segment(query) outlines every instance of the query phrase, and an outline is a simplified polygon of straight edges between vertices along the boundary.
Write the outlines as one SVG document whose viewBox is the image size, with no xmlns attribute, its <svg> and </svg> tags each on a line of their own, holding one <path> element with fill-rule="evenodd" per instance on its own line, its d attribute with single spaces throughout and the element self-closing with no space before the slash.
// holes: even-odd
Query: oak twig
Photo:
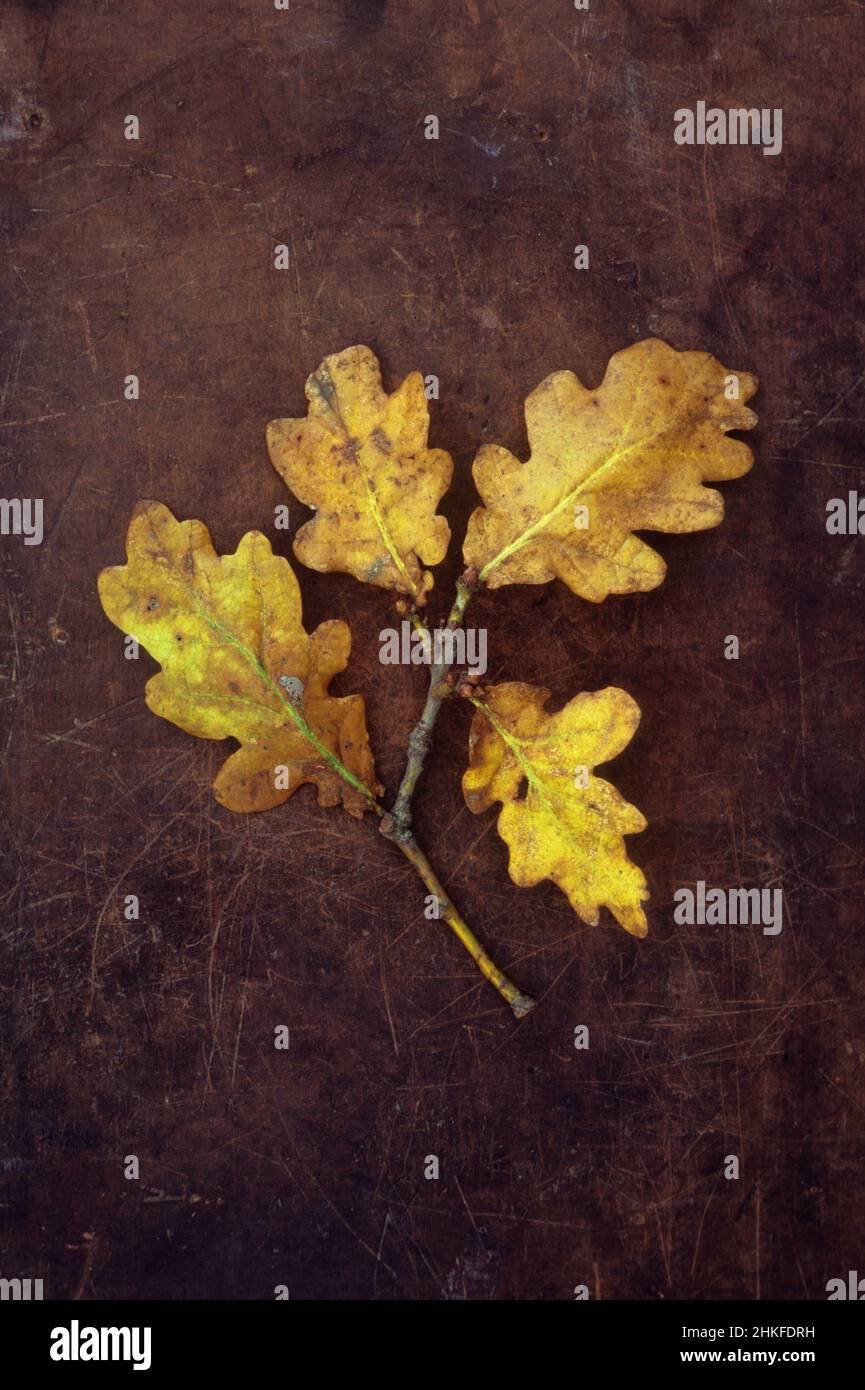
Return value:
<svg viewBox="0 0 865 1390">
<path fill-rule="evenodd" d="M 444 699 L 453 694 L 455 689 L 446 680 L 453 666 L 445 651 L 442 661 L 430 665 L 429 690 L 423 711 L 409 738 L 407 763 L 392 810 L 380 818 L 379 829 L 384 836 L 394 842 L 413 865 L 424 883 L 437 899 L 441 915 L 475 961 L 485 978 L 496 987 L 517 1018 L 523 1018 L 534 1006 L 536 1001 L 518 989 L 486 952 L 458 911 L 443 887 L 427 857 L 412 833 L 412 801 L 430 746 L 434 727 Z M 478 583 L 477 574 L 469 569 L 458 581 L 456 597 L 445 628 L 452 631 L 460 624 Z"/>
<path fill-rule="evenodd" d="M 394 826 L 393 839 L 411 835 L 412 801 L 415 788 L 422 771 L 431 740 L 433 730 L 446 694 L 445 679 L 452 664 L 443 658 L 442 662 L 430 665 L 429 690 L 423 711 L 409 738 L 407 764 L 391 814 Z M 452 631 L 460 624 L 478 582 L 472 573 L 468 572 L 457 581 L 457 594 L 446 624 L 446 629 Z"/>
</svg>

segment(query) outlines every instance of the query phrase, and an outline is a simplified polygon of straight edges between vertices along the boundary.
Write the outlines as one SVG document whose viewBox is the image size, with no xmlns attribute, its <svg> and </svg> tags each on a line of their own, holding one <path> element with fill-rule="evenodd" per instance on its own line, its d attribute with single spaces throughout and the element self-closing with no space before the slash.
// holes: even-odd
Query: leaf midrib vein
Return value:
<svg viewBox="0 0 865 1390">
<path fill-rule="evenodd" d="M 534 792 L 559 823 L 563 824 L 569 835 L 579 846 L 580 840 L 564 813 L 568 808 L 567 803 L 560 798 L 551 799 L 546 790 L 545 784 L 536 772 L 534 766 L 523 754 L 524 743 L 515 737 L 498 718 L 487 703 L 478 699 L 473 699 L 472 704 L 482 711 L 506 746 L 511 751 L 528 781 L 530 790 Z M 597 816 L 603 825 L 608 822 L 602 811 L 580 797 L 580 802 L 584 809 Z"/>
<path fill-rule="evenodd" d="M 259 661 L 255 653 L 243 643 L 204 606 L 196 592 L 178 571 L 160 538 L 151 519 L 149 519 L 150 531 L 155 544 L 167 567 L 188 593 L 193 611 L 229 644 L 239 651 L 267 689 L 276 696 L 304 737 L 320 754 L 334 771 L 363 795 L 366 801 L 372 805 L 376 804 L 368 788 L 326 747 Z M 221 557 L 214 552 L 214 557 L 218 563 Z"/>
<path fill-rule="evenodd" d="M 622 449 L 617 450 L 570 491 L 559 503 L 506 546 L 485 565 L 479 573 L 482 581 L 499 565 L 534 539 L 535 535 L 544 529 L 566 508 L 608 470 L 633 450 L 644 447 L 669 431 L 687 404 L 686 392 L 700 367 L 705 364 L 701 361 L 685 381 L 682 390 L 683 399 L 671 416 L 660 429 L 635 441 Z"/>
<path fill-rule="evenodd" d="M 362 466 L 357 449 L 343 416 L 336 403 L 336 393 L 332 386 L 332 381 L 328 376 L 328 382 L 331 387 L 330 391 L 325 390 L 317 373 L 312 378 L 321 398 L 328 407 L 336 420 L 345 438 L 347 451 L 355 463 L 363 483 L 368 507 L 385 546 L 398 571 L 407 584 L 413 597 L 417 597 L 418 589 L 411 577 L 391 535 L 373 483 Z"/>
</svg>

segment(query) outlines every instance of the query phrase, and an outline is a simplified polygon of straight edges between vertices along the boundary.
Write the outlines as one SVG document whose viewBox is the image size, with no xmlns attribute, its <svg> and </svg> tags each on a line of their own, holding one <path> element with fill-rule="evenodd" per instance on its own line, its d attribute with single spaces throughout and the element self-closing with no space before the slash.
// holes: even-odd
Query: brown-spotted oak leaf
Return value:
<svg viewBox="0 0 865 1390">
<path fill-rule="evenodd" d="M 751 429 L 758 417 L 744 404 L 758 388 L 754 375 L 731 372 L 706 352 L 678 352 L 660 340 L 647 339 L 612 356 L 600 387 L 587 389 L 571 371 L 558 371 L 545 378 L 527 399 L 525 409 L 530 455 L 524 464 L 502 446 L 482 446 L 472 469 L 484 505 L 471 514 L 463 556 L 491 589 L 514 583 L 539 584 L 558 576 L 574 592 L 590 601 L 601 602 L 609 594 L 651 590 L 662 582 L 667 568 L 662 558 L 633 532 L 640 529 L 679 533 L 717 526 L 723 515 L 723 497 L 703 483 L 736 478 L 748 471 L 754 458 L 747 444 L 726 437 L 727 431 Z"/>
<path fill-rule="evenodd" d="M 262 810 L 282 803 L 303 783 L 315 783 L 320 805 L 343 804 L 353 815 L 361 815 L 378 791 L 361 696 L 332 697 L 327 691 L 330 680 L 347 666 L 351 640 L 349 627 L 340 620 L 324 621 L 309 635 L 303 627 L 299 585 L 287 560 L 273 554 L 267 537 L 255 531 L 243 536 L 234 554 L 217 555 L 206 526 L 198 520 L 178 521 L 163 504 L 147 500 L 136 507 L 127 534 L 127 565 L 104 569 L 99 576 L 100 600 L 110 621 L 146 648 L 163 669 L 147 683 L 145 697 L 150 710 L 200 738 L 235 738 L 241 746 L 224 763 L 214 783 L 215 798 L 228 809 L 245 812 Z"/>
<path fill-rule="evenodd" d="M 445 557 L 451 533 L 446 519 L 435 512 L 451 481 L 453 466 L 448 452 L 427 447 L 429 416 L 422 375 L 412 372 L 390 396 L 383 392 L 379 362 L 369 347 L 355 346 L 327 357 L 305 383 L 310 412 L 304 419 L 274 419 L 266 429 L 271 462 L 297 498 L 316 511 L 316 516 L 300 528 L 294 540 L 294 554 L 303 565 L 321 572 L 344 571 L 364 582 L 400 592 L 417 600 L 432 587 L 433 577 L 421 564 L 436 565 Z"/>
<path fill-rule="evenodd" d="M 509 849 L 509 874 L 516 885 L 527 888 L 549 878 L 564 892 L 578 917 L 594 926 L 604 905 L 630 934 L 643 938 L 649 927 L 641 904 L 649 897 L 643 873 L 628 859 L 623 836 L 644 830 L 647 821 L 611 784 L 592 774 L 592 768 L 618 755 L 629 743 L 639 723 L 640 709 L 628 693 L 614 687 L 575 696 L 557 713 L 546 712 L 550 691 L 521 681 L 485 687 L 472 722 L 469 745 L 469 766 L 463 777 L 464 800 L 471 811 L 479 815 L 497 801 L 502 803 L 497 830 Z"/>
</svg>

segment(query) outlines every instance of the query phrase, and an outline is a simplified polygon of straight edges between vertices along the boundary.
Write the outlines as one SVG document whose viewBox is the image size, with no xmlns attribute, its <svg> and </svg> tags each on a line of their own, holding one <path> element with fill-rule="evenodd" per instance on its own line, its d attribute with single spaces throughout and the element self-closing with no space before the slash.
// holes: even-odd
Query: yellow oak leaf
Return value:
<svg viewBox="0 0 865 1390">
<path fill-rule="evenodd" d="M 608 594 L 651 590 L 662 582 L 667 568 L 658 553 L 632 533 L 639 529 L 681 533 L 717 526 L 723 515 L 722 495 L 702 483 L 740 477 L 752 466 L 752 451 L 743 442 L 726 438 L 726 431 L 751 429 L 758 417 L 744 404 L 758 388 L 755 376 L 729 371 L 707 352 L 678 352 L 660 340 L 645 340 L 613 355 L 600 388 L 589 390 L 568 370 L 546 377 L 526 400 L 525 412 L 531 457 L 523 464 L 502 446 L 482 446 L 472 468 L 484 504 L 471 515 L 464 547 L 465 560 L 491 589 L 514 583 L 539 584 L 559 576 L 574 592 L 591 601 L 601 602 Z"/>
<path fill-rule="evenodd" d="M 197 520 L 179 522 L 163 504 L 146 500 L 135 507 L 127 537 L 127 565 L 104 569 L 98 578 L 101 603 L 111 622 L 146 648 L 163 668 L 145 687 L 149 709 L 199 738 L 220 739 L 231 736 L 242 746 L 225 761 L 214 783 L 214 795 L 226 808 L 244 812 L 262 810 L 283 803 L 303 782 L 315 783 L 320 805 L 344 804 L 351 813 L 360 816 L 381 788 L 376 783 L 362 696 L 329 696 L 328 682 L 347 665 L 351 639 L 349 628 L 340 620 L 322 622 L 310 636 L 303 627 L 299 586 L 288 561 L 273 554 L 267 537 L 255 531 L 243 536 L 234 554 L 217 556 L 206 526 Z"/>
<path fill-rule="evenodd" d="M 472 813 L 484 813 L 496 800 L 504 805 L 498 820 L 498 832 L 509 848 L 509 875 L 518 886 L 533 886 L 548 877 L 562 889 L 577 915 L 588 924 L 597 925 L 600 907 L 605 905 L 628 932 L 643 938 L 649 929 L 641 903 L 649 897 L 643 874 L 627 857 L 623 836 L 642 831 L 648 822 L 610 783 L 591 775 L 592 768 L 618 755 L 632 739 L 640 718 L 638 705 L 627 693 L 615 687 L 576 696 L 555 714 L 545 711 L 550 691 L 526 683 L 512 682 L 485 688 L 484 699 L 478 699 L 470 734 L 470 765 L 463 778 L 464 799 Z"/>
<path fill-rule="evenodd" d="M 355 346 L 326 358 L 305 383 L 309 409 L 306 419 L 277 419 L 268 426 L 267 437 L 270 459 L 294 495 L 318 513 L 297 532 L 293 547 L 298 560 L 313 570 L 347 572 L 364 582 L 419 597 L 432 587 L 433 577 L 420 564 L 436 565 L 446 556 L 451 529 L 435 508 L 451 482 L 453 466 L 448 452 L 427 448 L 429 417 L 422 375 L 414 371 L 390 396 L 383 393 L 379 362 L 369 347 Z"/>
</svg>

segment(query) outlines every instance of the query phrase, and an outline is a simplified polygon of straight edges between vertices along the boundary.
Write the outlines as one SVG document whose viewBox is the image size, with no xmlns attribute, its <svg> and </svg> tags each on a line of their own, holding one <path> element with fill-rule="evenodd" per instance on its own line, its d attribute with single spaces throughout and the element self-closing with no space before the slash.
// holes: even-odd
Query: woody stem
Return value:
<svg viewBox="0 0 865 1390">
<path fill-rule="evenodd" d="M 536 1000 L 518 989 L 486 952 L 445 891 L 426 855 L 412 835 L 401 837 L 394 833 L 391 818 L 385 816 L 380 824 L 381 833 L 394 841 L 415 869 L 430 892 L 437 900 L 439 913 L 475 961 L 482 974 L 497 990 L 510 1006 L 516 1018 L 521 1019 L 534 1007 Z"/>
<path fill-rule="evenodd" d="M 397 836 L 410 834 L 412 819 L 412 799 L 428 753 L 435 724 L 448 690 L 444 683 L 452 664 L 446 659 L 430 666 L 429 690 L 423 711 L 409 738 L 407 763 L 391 814 Z M 448 630 L 454 630 L 462 620 L 476 586 L 463 576 L 457 582 L 457 594 L 446 624 Z"/>
<path fill-rule="evenodd" d="M 458 911 L 443 887 L 427 857 L 412 834 L 412 801 L 430 747 L 433 731 L 443 701 L 453 690 L 445 681 L 453 663 L 444 658 L 440 663 L 431 665 L 428 695 L 422 713 L 409 738 L 407 763 L 392 810 L 381 818 L 379 829 L 383 835 L 394 842 L 411 863 L 437 902 L 439 913 L 475 961 L 484 977 L 492 983 L 509 1005 L 517 1018 L 523 1018 L 534 1006 L 535 1000 L 518 989 L 487 953 Z M 474 573 L 468 572 L 458 580 L 456 597 L 446 625 L 452 631 L 462 620 L 477 585 Z"/>
</svg>

